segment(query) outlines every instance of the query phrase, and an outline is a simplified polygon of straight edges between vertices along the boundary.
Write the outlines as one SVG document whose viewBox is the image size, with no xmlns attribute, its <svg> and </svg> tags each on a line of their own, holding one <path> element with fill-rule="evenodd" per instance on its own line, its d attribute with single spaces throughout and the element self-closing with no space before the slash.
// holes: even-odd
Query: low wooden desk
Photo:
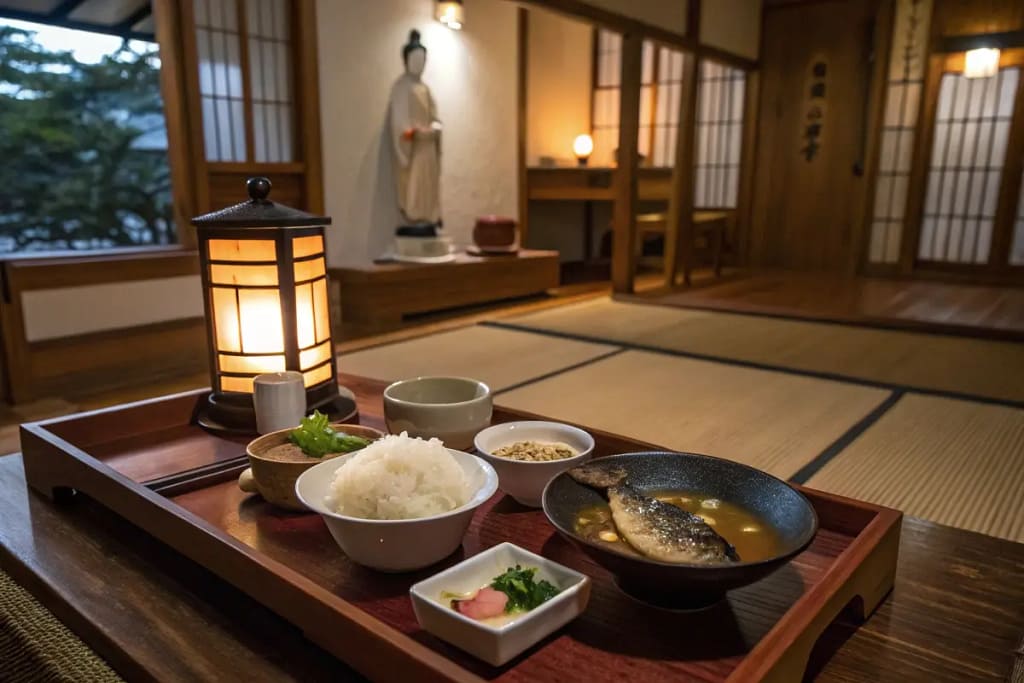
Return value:
<svg viewBox="0 0 1024 683">
<path fill-rule="evenodd" d="M 293 627 L 206 570 L 85 498 L 61 507 L 26 489 L 20 455 L 0 458 L 0 566 L 36 596 L 129 680 L 304 681 L 342 681 L 358 679 L 350 670 L 307 641 Z M 895 590 L 868 621 L 856 629 L 838 622 L 828 629 L 810 659 L 809 674 L 817 681 L 880 683 L 1002 681 L 1010 674 L 1024 628 L 1024 546 L 907 517 L 904 522 Z M 363 423 L 381 425 L 381 382 L 343 375 L 342 382 L 357 393 Z"/>
<path fill-rule="evenodd" d="M 453 262 L 440 264 L 383 263 L 330 269 L 329 276 L 340 288 L 341 317 L 346 333 L 374 334 L 399 328 L 405 316 L 538 294 L 559 286 L 559 255 L 557 251 L 524 250 L 515 255 L 481 257 L 460 253 Z"/>
<path fill-rule="evenodd" d="M 614 198 L 613 184 L 615 167 L 553 167 L 555 168 L 533 167 L 527 169 L 527 196 L 530 201 L 580 201 L 584 203 L 583 248 L 584 260 L 589 262 L 592 252 L 593 202 L 612 202 Z M 693 235 L 688 238 L 692 242 L 697 236 L 705 236 L 714 255 L 714 264 L 716 275 L 720 273 L 722 251 L 728 224 L 728 212 L 720 210 L 695 210 L 693 214 Z M 638 200 L 643 201 L 669 202 L 671 198 L 671 168 L 639 167 L 638 172 Z M 685 282 L 689 285 L 689 275 L 693 265 L 693 247 L 680 249 L 680 254 L 666 256 L 680 260 Z M 643 239 L 640 234 L 642 226 L 638 226 L 637 240 Z M 675 268 L 665 268 L 669 274 L 675 273 Z M 685 241 L 682 237 L 676 243 L 682 245 Z"/>
</svg>

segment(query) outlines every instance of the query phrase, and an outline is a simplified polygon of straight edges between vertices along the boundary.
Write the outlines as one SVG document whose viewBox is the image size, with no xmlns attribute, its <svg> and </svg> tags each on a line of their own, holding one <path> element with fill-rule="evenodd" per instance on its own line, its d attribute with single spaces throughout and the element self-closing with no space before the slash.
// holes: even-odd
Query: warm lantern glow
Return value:
<svg viewBox="0 0 1024 683">
<path fill-rule="evenodd" d="M 306 385 L 312 386 L 332 376 L 328 301 L 323 236 L 314 235 L 293 238 L 293 263 L 284 266 L 293 272 L 295 283 L 295 330 L 287 330 L 282 315 L 282 301 L 275 241 L 213 239 L 209 240 L 211 297 L 214 321 L 216 349 L 215 355 L 221 391 L 252 393 L 252 378 L 259 373 L 286 371 L 285 336 L 294 334 L 298 346 L 299 370 L 303 372 Z"/>
<path fill-rule="evenodd" d="M 993 48 L 980 48 L 970 50 L 965 53 L 965 59 L 964 76 L 967 78 L 984 78 L 993 76 L 997 74 L 999 68 L 1000 54 L 1000 50 Z"/>
<path fill-rule="evenodd" d="M 437 20 L 449 28 L 455 30 L 460 30 L 464 23 L 464 9 L 461 0 L 438 0 L 436 4 L 436 11 L 435 15 Z"/>
<path fill-rule="evenodd" d="M 578 160 L 580 165 L 585 165 L 594 148 L 593 140 L 591 136 L 587 134 L 581 134 L 575 138 L 573 145 L 573 151 Z"/>
</svg>

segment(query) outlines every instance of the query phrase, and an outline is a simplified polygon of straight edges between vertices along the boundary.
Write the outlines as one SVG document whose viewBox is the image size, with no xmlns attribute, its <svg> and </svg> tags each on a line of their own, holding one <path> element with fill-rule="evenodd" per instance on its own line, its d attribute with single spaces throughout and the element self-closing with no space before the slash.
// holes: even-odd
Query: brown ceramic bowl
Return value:
<svg viewBox="0 0 1024 683">
<path fill-rule="evenodd" d="M 244 491 L 258 493 L 269 503 L 288 510 L 303 511 L 308 510 L 298 499 L 295 492 L 295 482 L 300 475 L 313 466 L 341 454 L 330 454 L 322 458 L 315 458 L 302 455 L 293 460 L 272 459 L 264 457 L 267 452 L 276 447 L 288 444 L 288 436 L 293 429 L 289 428 L 269 433 L 259 437 L 248 444 L 247 451 L 250 467 L 239 476 L 239 487 Z M 330 426 L 336 430 L 375 441 L 385 435 L 378 430 L 360 425 L 335 423 Z"/>
<path fill-rule="evenodd" d="M 473 232 L 473 240 L 478 249 L 485 252 L 503 252 L 513 250 L 517 247 L 517 236 L 516 223 L 513 219 L 494 215 L 478 217 Z"/>
</svg>

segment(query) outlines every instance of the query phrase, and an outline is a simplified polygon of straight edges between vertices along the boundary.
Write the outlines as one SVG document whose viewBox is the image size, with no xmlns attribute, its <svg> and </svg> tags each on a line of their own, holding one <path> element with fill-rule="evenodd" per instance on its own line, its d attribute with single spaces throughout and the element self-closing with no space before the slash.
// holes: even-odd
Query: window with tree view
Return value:
<svg viewBox="0 0 1024 683">
<path fill-rule="evenodd" d="M 156 43 L 0 18 L 0 166 L 0 253 L 63 250 L 84 250 L 167 244 L 178 241 L 173 223 L 164 111 L 159 85 L 159 61 Z"/>
</svg>

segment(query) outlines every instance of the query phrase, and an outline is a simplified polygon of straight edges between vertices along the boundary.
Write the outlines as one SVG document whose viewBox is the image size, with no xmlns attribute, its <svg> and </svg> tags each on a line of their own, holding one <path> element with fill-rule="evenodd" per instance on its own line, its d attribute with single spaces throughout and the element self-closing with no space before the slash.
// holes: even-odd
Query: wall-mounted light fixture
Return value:
<svg viewBox="0 0 1024 683">
<path fill-rule="evenodd" d="M 464 24 L 464 8 L 462 0 L 436 0 L 436 9 L 435 16 L 438 21 L 453 30 L 461 30 Z"/>
<path fill-rule="evenodd" d="M 998 72 L 1000 57 L 1000 50 L 995 48 L 977 48 L 966 51 L 965 56 L 964 76 L 967 78 L 984 78 L 994 76 Z"/>
<path fill-rule="evenodd" d="M 589 156 L 593 153 L 594 146 L 592 138 L 589 134 L 581 134 L 575 138 L 573 145 L 573 152 L 577 158 L 579 166 L 586 166 Z"/>
</svg>

